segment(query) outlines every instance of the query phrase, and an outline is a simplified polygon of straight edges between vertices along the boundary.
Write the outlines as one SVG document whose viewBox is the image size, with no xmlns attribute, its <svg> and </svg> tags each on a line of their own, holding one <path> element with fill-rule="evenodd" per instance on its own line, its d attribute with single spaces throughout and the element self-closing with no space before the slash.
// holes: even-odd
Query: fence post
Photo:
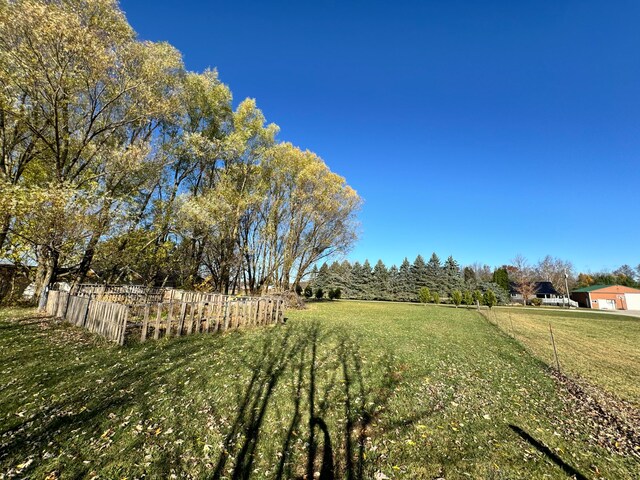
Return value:
<svg viewBox="0 0 640 480">
<path fill-rule="evenodd" d="M 149 304 L 145 304 L 143 323 L 141 335 L 141 342 L 145 342 L 147 334 L 148 322 L 149 320 L 150 306 Z"/>
<path fill-rule="evenodd" d="M 550 335 L 553 348 L 556 365 L 558 373 L 560 373 L 560 367 L 557 353 L 556 346 L 552 329 L 551 324 L 549 324 Z"/>
<path fill-rule="evenodd" d="M 124 316 L 120 334 L 119 342 L 118 342 L 120 346 L 124 345 L 126 329 L 129 313 L 129 308 L 128 306 L 124 306 Z"/>
</svg>

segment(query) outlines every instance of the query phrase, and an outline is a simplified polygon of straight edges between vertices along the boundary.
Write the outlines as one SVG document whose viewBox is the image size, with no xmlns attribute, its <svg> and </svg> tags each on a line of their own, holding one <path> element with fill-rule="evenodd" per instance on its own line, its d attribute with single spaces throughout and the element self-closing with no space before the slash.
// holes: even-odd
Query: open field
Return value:
<svg viewBox="0 0 640 480">
<path fill-rule="evenodd" d="M 615 315 L 610 313 L 563 311 L 558 310 L 548 311 L 530 308 L 499 308 L 493 310 L 489 318 L 497 322 L 500 327 L 525 345 L 534 355 L 550 365 L 555 365 L 549 330 L 550 324 L 553 330 L 561 370 L 573 377 L 580 377 L 623 400 L 631 402 L 640 408 L 640 319 L 628 316 Z"/>
<path fill-rule="evenodd" d="M 198 335 L 116 348 L 74 327 L 53 324 L 28 310 L 0 310 L 0 469 L 7 477 L 58 478 L 170 478 L 301 478 L 309 472 L 321 472 L 321 478 L 437 478 L 567 478 L 567 471 L 586 478 L 637 478 L 640 463 L 612 425 L 595 425 L 588 413 L 548 372 L 547 367 L 507 335 L 472 310 L 415 305 L 354 302 L 320 302 L 303 311 L 289 312 L 288 325 L 219 335 Z"/>
</svg>

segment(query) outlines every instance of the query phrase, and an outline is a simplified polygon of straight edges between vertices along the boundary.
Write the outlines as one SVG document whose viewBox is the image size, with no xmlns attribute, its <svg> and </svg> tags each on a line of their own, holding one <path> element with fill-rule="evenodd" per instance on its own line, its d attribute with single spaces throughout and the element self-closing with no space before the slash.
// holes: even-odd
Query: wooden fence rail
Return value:
<svg viewBox="0 0 640 480">
<path fill-rule="evenodd" d="M 116 303 L 134 304 L 137 303 L 150 303 L 162 301 L 165 294 L 166 289 L 139 285 L 116 285 L 94 284 L 78 284 L 75 288 L 72 294 L 77 296 L 86 297 L 90 297 L 99 300 Z"/>
<path fill-rule="evenodd" d="M 175 300 L 129 305 L 103 301 L 90 297 L 81 297 L 58 291 L 50 291 L 45 308 L 48 314 L 65 320 L 70 323 L 87 329 L 121 345 L 124 345 L 126 333 L 138 335 L 141 341 L 199 333 L 213 333 L 232 329 L 282 323 L 284 315 L 284 302 L 281 298 L 263 297 L 237 297 L 221 295 L 209 295 L 206 300 L 195 301 Z"/>
<path fill-rule="evenodd" d="M 85 328 L 121 345 L 124 343 L 129 313 L 129 307 L 125 305 L 93 299 L 89 297 L 81 297 L 58 291 L 49 291 L 45 309 L 48 314 L 62 319 L 74 325 Z"/>
</svg>

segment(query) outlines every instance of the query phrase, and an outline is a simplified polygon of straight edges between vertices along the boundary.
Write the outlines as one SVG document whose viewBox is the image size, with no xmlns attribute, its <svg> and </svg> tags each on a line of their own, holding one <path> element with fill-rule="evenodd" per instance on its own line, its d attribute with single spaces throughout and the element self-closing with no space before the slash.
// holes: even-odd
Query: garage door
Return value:
<svg viewBox="0 0 640 480">
<path fill-rule="evenodd" d="M 627 308 L 629 310 L 640 310 L 640 294 L 633 294 L 627 293 L 626 292 L 625 297 Z"/>
<path fill-rule="evenodd" d="M 616 308 L 615 300 L 609 299 L 600 299 L 598 300 L 599 304 L 599 309 L 608 310 L 615 310 Z"/>
</svg>

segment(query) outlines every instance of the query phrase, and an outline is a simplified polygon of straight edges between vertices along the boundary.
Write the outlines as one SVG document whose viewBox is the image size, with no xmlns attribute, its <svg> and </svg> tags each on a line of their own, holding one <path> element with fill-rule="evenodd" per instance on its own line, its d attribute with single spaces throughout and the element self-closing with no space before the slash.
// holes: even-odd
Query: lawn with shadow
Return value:
<svg viewBox="0 0 640 480">
<path fill-rule="evenodd" d="M 306 310 L 289 312 L 287 325 L 211 335 L 199 335 L 117 347 L 83 331 L 36 315 L 33 310 L 0 310 L 0 471 L 7 478 L 325 478 L 567 478 L 572 471 L 586 478 L 633 478 L 640 465 L 631 455 L 613 454 L 590 440 L 590 425 L 582 425 L 544 366 L 517 343 L 473 311 L 427 306 L 356 302 L 326 302 L 310 305 Z"/>
</svg>

